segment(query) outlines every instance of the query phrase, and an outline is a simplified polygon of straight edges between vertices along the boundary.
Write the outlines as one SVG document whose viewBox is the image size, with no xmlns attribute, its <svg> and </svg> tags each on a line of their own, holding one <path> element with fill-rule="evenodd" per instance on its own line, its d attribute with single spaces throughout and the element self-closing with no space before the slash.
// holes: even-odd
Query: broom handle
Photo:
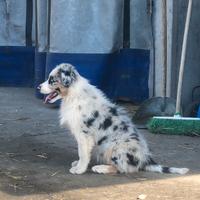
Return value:
<svg viewBox="0 0 200 200">
<path fill-rule="evenodd" d="M 185 24 L 185 28 L 184 33 L 182 46 L 181 59 L 179 71 L 178 86 L 177 91 L 176 108 L 176 114 L 174 115 L 179 115 L 181 110 L 181 102 L 182 90 L 183 76 L 185 63 L 186 51 L 188 35 L 190 20 L 191 16 L 192 4 L 192 0 L 189 0 L 188 5 L 186 20 Z"/>
</svg>

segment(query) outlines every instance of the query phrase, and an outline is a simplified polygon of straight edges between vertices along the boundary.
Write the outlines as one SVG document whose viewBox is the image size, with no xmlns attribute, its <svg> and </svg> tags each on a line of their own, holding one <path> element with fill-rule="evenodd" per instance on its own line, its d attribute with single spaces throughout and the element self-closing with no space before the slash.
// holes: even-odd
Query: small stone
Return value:
<svg viewBox="0 0 200 200">
<path fill-rule="evenodd" d="M 146 199 L 147 195 L 143 194 L 139 195 L 137 199 L 139 200 L 143 200 Z"/>
</svg>

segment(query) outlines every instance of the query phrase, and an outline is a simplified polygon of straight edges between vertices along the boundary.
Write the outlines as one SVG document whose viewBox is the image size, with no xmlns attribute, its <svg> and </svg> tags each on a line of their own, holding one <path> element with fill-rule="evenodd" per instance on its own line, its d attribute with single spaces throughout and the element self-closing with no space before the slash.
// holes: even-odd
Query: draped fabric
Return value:
<svg viewBox="0 0 200 200">
<path fill-rule="evenodd" d="M 80 73 L 84 76 L 89 79 L 91 83 L 102 89 L 108 96 L 114 99 L 126 99 L 138 102 L 142 101 L 148 97 L 149 91 L 148 83 L 150 58 L 151 38 L 150 19 L 147 11 L 148 9 L 146 0 L 130 0 L 130 26 L 128 30 L 130 30 L 130 48 L 124 48 L 124 31 L 125 27 L 124 20 L 125 15 L 124 10 L 124 4 L 129 0 L 92 0 L 88 1 L 78 0 L 2 0 L 0 3 L 0 23 L 4 27 L 0 29 L 0 50 L 4 57 L 9 55 L 5 50 L 6 47 L 10 52 L 18 50 L 15 48 L 24 48 L 20 50 L 34 54 L 24 63 L 21 71 L 22 75 L 16 78 L 18 79 L 23 77 L 23 73 L 32 73 L 33 69 L 35 74 L 31 78 L 36 86 L 45 79 L 50 71 L 58 64 L 62 62 L 69 62 L 75 65 Z M 7 68 L 1 67 L 0 72 L 6 74 Z M 11 63 L 6 66 L 16 71 L 17 66 L 10 67 Z M 6 85 L 6 78 L 3 83 L 0 80 L 0 85 Z M 37 92 L 36 97 L 41 97 Z M 32 41 L 30 45 L 30 34 Z M 32 16 L 30 10 L 30 6 L 32 10 Z M 29 24 L 32 19 L 32 25 Z"/>
</svg>

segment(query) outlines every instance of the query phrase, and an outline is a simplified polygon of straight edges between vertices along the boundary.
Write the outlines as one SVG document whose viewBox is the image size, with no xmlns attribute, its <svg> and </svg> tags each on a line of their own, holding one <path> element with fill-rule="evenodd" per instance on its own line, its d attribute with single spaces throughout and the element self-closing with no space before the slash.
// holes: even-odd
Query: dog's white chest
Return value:
<svg viewBox="0 0 200 200">
<path fill-rule="evenodd" d="M 63 126 L 67 126 L 72 132 L 76 131 L 75 132 L 79 130 L 80 128 L 80 114 L 78 112 L 77 106 L 76 106 L 73 104 L 69 104 L 67 105 L 66 103 L 62 103 L 61 105 L 60 112 L 60 124 Z"/>
</svg>

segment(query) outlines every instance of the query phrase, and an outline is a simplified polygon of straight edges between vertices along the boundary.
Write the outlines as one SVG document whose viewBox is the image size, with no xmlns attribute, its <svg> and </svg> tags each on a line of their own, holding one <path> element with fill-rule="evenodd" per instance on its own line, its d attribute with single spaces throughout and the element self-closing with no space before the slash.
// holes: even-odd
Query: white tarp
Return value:
<svg viewBox="0 0 200 200">
<path fill-rule="evenodd" d="M 107 53 L 115 51 L 123 47 L 123 10 L 124 0 L 92 0 L 88 1 L 78 0 L 51 0 L 50 34 L 50 52 L 77 53 Z M 26 36 L 25 32 L 26 28 L 26 0 L 0 0 L 0 46 L 24 46 L 26 42 Z M 130 42 L 131 48 L 138 48 L 149 49 L 151 45 L 150 36 L 150 32 L 149 17 L 147 13 L 147 0 L 131 0 L 130 13 L 131 17 L 130 22 Z M 47 10 L 48 0 L 37 0 L 38 37 L 38 43 L 39 51 L 47 51 Z M 34 44 L 35 34 L 35 27 L 34 16 L 33 17 L 33 30 L 32 35 Z M 35 0 L 33 2 L 33 9 L 35 4 Z M 34 9 L 32 14 L 35 15 Z"/>
<path fill-rule="evenodd" d="M 0 46 L 24 46 L 25 44 L 25 36 L 26 16 L 26 0 L 0 0 Z"/>
</svg>

